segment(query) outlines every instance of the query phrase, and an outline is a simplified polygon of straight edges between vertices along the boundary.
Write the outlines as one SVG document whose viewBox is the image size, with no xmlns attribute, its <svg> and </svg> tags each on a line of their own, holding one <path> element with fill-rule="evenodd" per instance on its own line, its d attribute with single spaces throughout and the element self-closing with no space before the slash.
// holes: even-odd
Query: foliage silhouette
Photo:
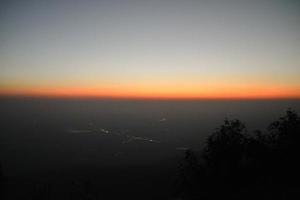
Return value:
<svg viewBox="0 0 300 200">
<path fill-rule="evenodd" d="M 207 139 L 206 147 L 204 151 L 204 158 L 208 166 L 215 169 L 222 175 L 226 175 L 227 172 L 223 170 L 234 170 L 237 166 L 243 155 L 246 138 L 246 129 L 244 124 L 238 120 L 225 120 L 224 124 L 213 134 Z"/>
<path fill-rule="evenodd" d="M 299 151 L 300 118 L 295 111 L 288 109 L 286 114 L 270 124 L 265 134 L 258 130 L 251 134 L 248 134 L 246 127 L 240 120 L 225 120 L 223 124 L 207 139 L 205 148 L 199 158 L 195 157 L 195 153 L 190 150 L 186 152 L 184 160 L 185 165 L 180 166 L 179 186 L 177 189 L 177 195 L 184 199 L 198 199 L 203 197 L 207 199 L 217 199 L 221 198 L 240 199 L 292 199 L 291 195 L 296 195 L 300 198 L 299 191 L 300 188 L 298 182 L 300 177 L 299 172 L 300 167 L 299 160 Z M 200 164 L 197 160 L 204 161 Z M 191 174 L 195 176 L 191 178 Z"/>
</svg>

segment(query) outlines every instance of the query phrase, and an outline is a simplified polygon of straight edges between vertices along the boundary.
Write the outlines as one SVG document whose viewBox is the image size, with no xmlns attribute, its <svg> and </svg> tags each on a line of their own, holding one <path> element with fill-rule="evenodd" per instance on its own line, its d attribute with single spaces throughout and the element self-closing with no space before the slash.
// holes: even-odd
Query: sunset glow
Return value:
<svg viewBox="0 0 300 200">
<path fill-rule="evenodd" d="M 297 153 L 300 149 L 300 35 L 300 0 L 2 0 L 0 6 L 0 117 L 1 121 L 0 148 L 0 200 L 46 199 L 141 200 L 162 199 L 167 200 L 218 199 L 289 199 L 300 193 L 300 167 Z"/>
<path fill-rule="evenodd" d="M 113 98 L 173 98 L 177 99 L 202 98 L 300 98 L 300 47 L 299 4 L 294 1 L 287 3 L 283 1 L 188 1 L 134 1 L 94 1 L 71 3 L 67 0 L 42 2 L 31 0 L 23 4 L 6 3 L 1 8 L 2 17 L 0 21 L 1 30 L 6 30 L 1 33 L 0 60 L 0 96 L 86 97 Z"/>
<path fill-rule="evenodd" d="M 192 86 L 166 86 L 164 87 L 152 85 L 146 86 L 129 86 L 115 87 L 117 86 L 105 87 L 35 87 L 31 88 L 21 87 L 1 88 L 1 95 L 8 96 L 21 96 L 44 97 L 82 97 L 111 98 L 116 98 L 159 99 L 233 99 L 237 98 L 237 99 L 284 98 L 300 98 L 300 87 L 295 88 L 264 86 L 252 85 L 254 86 L 235 86 L 219 85 L 198 87 Z"/>
</svg>

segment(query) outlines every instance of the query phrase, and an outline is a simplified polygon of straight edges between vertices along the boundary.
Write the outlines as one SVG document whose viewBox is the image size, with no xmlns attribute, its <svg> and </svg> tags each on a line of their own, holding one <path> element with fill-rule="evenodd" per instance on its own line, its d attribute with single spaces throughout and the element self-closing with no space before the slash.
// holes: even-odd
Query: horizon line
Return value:
<svg viewBox="0 0 300 200">
<path fill-rule="evenodd" d="M 192 97 L 166 97 L 158 96 L 154 97 L 146 96 L 102 96 L 94 95 L 96 96 L 82 95 L 40 95 L 20 94 L 0 94 L 0 98 L 23 98 L 44 99 L 82 99 L 109 100 L 163 100 L 216 100 L 300 100 L 300 96 L 257 96 L 241 97 L 243 96 L 237 97 L 239 96 L 225 97 Z"/>
</svg>

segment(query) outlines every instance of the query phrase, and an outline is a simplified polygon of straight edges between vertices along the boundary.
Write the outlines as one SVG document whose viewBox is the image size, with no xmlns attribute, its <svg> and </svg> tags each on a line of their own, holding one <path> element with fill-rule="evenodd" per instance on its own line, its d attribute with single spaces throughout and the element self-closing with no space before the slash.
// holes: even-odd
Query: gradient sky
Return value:
<svg viewBox="0 0 300 200">
<path fill-rule="evenodd" d="M 92 1 L 84 0 L 37 0 L 1 1 L 0 10 L 0 95 L 75 96 L 126 97 L 157 98 L 300 98 L 300 1 L 296 0 L 222 0 L 218 1 L 212 0 L 158 0 L 137 1 L 123 0 Z"/>
</svg>

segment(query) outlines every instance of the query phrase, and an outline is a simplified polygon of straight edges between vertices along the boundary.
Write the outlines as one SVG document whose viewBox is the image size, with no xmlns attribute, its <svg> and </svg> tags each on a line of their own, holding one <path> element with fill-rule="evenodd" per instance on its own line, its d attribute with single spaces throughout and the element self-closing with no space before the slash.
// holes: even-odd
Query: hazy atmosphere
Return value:
<svg viewBox="0 0 300 200">
<path fill-rule="evenodd" d="M 300 36 L 300 0 L 295 0 L 0 0 L 0 200 L 118 200 L 122 199 L 151 200 L 212 200 L 216 199 L 245 200 L 289 200 L 300 199 Z"/>
<path fill-rule="evenodd" d="M 1 71 L 0 76 L 0 91 L 2 95 L 59 96 L 135 97 L 146 98 L 269 98 L 300 97 L 300 56 L 300 2 L 293 0 L 279 0 L 239 1 L 235 0 L 209 1 L 184 1 L 170 0 L 132 1 L 128 0 L 120 1 L 113 0 L 105 1 L 55 0 L 43 1 L 27 0 L 29 1 L 1 1 L 0 20 L 1 33 L 0 60 Z"/>
</svg>

